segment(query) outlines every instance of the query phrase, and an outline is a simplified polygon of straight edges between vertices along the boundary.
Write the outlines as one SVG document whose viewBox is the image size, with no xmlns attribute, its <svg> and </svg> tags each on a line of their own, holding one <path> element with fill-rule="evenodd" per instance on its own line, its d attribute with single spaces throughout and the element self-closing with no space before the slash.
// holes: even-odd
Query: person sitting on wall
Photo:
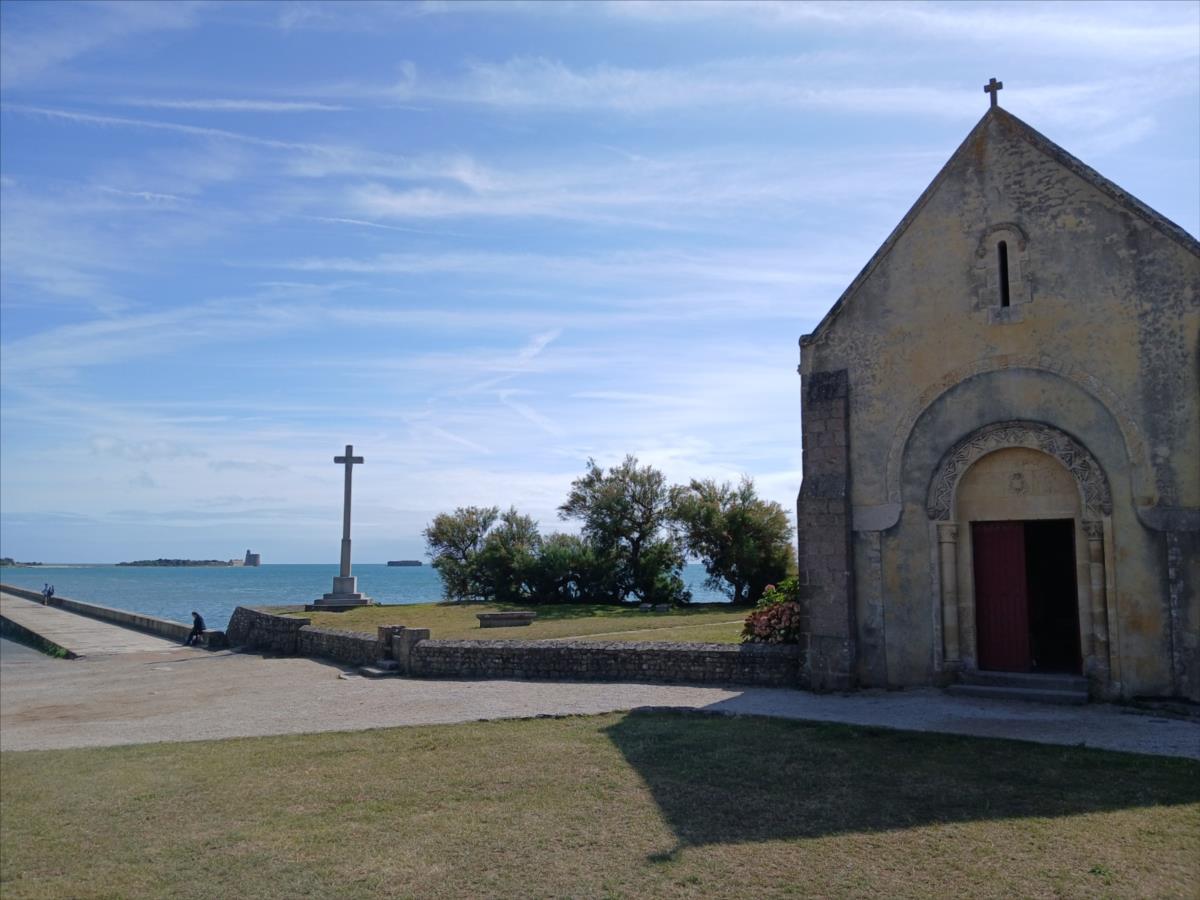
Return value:
<svg viewBox="0 0 1200 900">
<path fill-rule="evenodd" d="M 198 612 L 194 611 L 191 614 L 193 618 L 193 624 L 192 629 L 184 643 L 184 646 L 190 646 L 194 643 L 198 646 L 206 628 L 203 617 Z"/>
</svg>

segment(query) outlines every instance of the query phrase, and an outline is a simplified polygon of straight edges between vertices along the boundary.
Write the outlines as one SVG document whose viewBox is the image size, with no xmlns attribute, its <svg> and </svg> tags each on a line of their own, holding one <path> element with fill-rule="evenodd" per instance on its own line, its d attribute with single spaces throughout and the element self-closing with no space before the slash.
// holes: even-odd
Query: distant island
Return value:
<svg viewBox="0 0 1200 900">
<path fill-rule="evenodd" d="M 42 562 L 26 562 L 16 561 L 12 558 L 8 557 L 2 557 L 0 560 L 0 566 L 31 567 L 41 566 Z"/>
<path fill-rule="evenodd" d="M 199 560 L 158 558 L 153 560 L 141 560 L 117 563 L 116 566 L 133 567 L 232 567 L 234 563 L 228 560 Z"/>
<path fill-rule="evenodd" d="M 422 566 L 424 562 L 417 560 L 398 560 L 394 561 L 388 561 L 386 565 L 396 567 L 413 567 Z"/>
</svg>

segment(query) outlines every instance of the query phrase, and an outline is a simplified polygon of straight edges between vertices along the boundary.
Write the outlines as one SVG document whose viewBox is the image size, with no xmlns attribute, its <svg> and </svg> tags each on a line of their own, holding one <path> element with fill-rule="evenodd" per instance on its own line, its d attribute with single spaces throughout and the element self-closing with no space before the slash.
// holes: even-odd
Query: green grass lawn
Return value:
<svg viewBox="0 0 1200 900">
<path fill-rule="evenodd" d="M 655 713 L 535 720 L 66 751 L 7 753 L 0 757 L 0 893 L 5 897 L 447 897 L 1102 896 L 1195 896 L 1200 879 L 1200 766 L 1197 762 L 1000 741 L 787 721 Z"/>
<path fill-rule="evenodd" d="M 738 643 L 747 609 L 716 605 L 699 605 L 677 608 L 665 613 L 641 612 L 634 607 L 599 604 L 567 604 L 526 607 L 537 612 L 537 619 L 529 626 L 480 629 L 476 614 L 517 608 L 500 604 L 417 604 L 362 607 L 342 612 L 299 612 L 295 614 L 310 617 L 315 626 L 373 633 L 377 625 L 401 625 L 430 628 L 432 638 L 455 639 L 512 639 L 585 638 L 602 637 L 620 640 L 648 640 Z"/>
</svg>

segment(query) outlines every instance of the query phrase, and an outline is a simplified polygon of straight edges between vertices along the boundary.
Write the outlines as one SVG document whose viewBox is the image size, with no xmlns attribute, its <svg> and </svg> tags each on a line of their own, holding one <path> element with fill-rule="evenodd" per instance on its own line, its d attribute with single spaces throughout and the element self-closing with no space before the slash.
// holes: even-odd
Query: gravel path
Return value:
<svg viewBox="0 0 1200 900">
<path fill-rule="evenodd" d="M 179 648 L 68 660 L 29 656 L 25 649 L 0 639 L 0 750 L 48 749 L 360 729 L 546 715 L 590 714 L 647 707 L 679 707 L 733 714 L 752 714 L 1088 746 L 1200 759 L 1200 723 L 1125 713 L 1113 706 L 1058 707 L 956 698 L 931 689 L 821 696 L 791 689 L 725 688 L 673 685 L 341 678 L 343 668 L 313 660 Z"/>
</svg>

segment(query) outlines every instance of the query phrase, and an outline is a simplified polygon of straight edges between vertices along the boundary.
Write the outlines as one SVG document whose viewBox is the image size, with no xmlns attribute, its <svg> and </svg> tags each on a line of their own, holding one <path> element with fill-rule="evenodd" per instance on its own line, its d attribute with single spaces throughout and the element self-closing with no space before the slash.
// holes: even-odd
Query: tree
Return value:
<svg viewBox="0 0 1200 900">
<path fill-rule="evenodd" d="M 520 603 L 529 599 L 532 592 L 538 557 L 542 549 L 542 539 L 535 520 L 510 507 L 484 537 L 481 548 L 473 562 L 474 578 L 481 595 L 496 602 Z"/>
<path fill-rule="evenodd" d="M 729 483 L 717 484 L 714 480 L 691 481 L 688 487 L 677 487 L 672 490 L 671 505 L 674 522 L 682 534 L 687 551 L 701 560 L 708 574 L 707 586 L 725 593 L 735 603 L 753 603 L 768 585 L 782 581 L 792 568 L 791 526 L 780 504 L 758 498 L 751 478 L 745 476 L 736 488 Z"/>
<path fill-rule="evenodd" d="M 499 515 L 498 507 L 472 507 L 458 508 L 452 513 L 439 513 L 423 533 L 432 565 L 441 575 L 447 599 L 461 600 L 486 599 L 487 595 L 479 578 L 476 564 L 478 555 L 483 549 L 486 536 Z"/>
<path fill-rule="evenodd" d="M 689 596 L 679 575 L 683 562 L 682 549 L 676 537 L 666 528 L 670 519 L 670 494 L 662 473 L 649 466 L 639 467 L 635 457 L 627 456 L 621 464 L 606 471 L 589 458 L 586 474 L 573 482 L 567 500 L 559 509 L 561 519 L 581 519 L 583 537 L 597 557 L 608 558 L 614 567 L 615 599 L 620 601 L 631 595 L 644 602 L 685 602 Z"/>
<path fill-rule="evenodd" d="M 556 533 L 543 538 L 530 581 L 531 595 L 534 602 L 557 603 L 586 602 L 619 602 L 620 595 L 616 577 L 617 566 L 611 556 L 597 553 L 596 549 L 579 535 Z"/>
</svg>

